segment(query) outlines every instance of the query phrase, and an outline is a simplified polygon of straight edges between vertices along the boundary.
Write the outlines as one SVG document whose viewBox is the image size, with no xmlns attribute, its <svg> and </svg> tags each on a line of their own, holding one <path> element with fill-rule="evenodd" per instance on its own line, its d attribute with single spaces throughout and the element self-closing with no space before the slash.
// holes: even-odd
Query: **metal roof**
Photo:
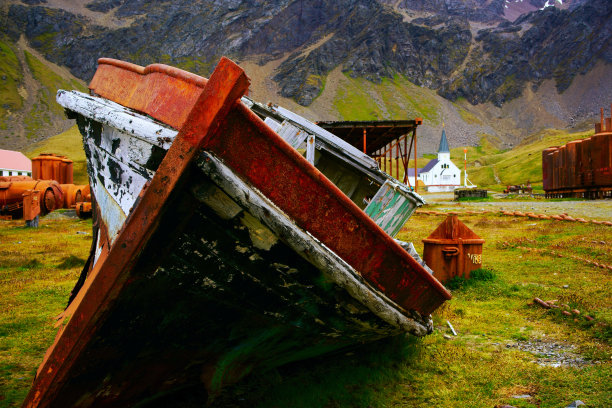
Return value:
<svg viewBox="0 0 612 408">
<path fill-rule="evenodd" d="M 26 171 L 31 172 L 32 170 L 31 160 L 24 155 L 20 152 L 16 151 L 4 150 L 0 149 L 0 169 Z"/>
<path fill-rule="evenodd" d="M 440 161 L 437 159 L 432 159 L 421 169 L 419 170 L 419 174 L 427 172 L 428 172 Z"/>
<path fill-rule="evenodd" d="M 423 123 L 421 118 L 417 118 L 413 120 L 394 120 L 372 121 L 326 121 L 318 122 L 317 125 L 327 130 L 361 151 L 363 151 L 363 130 L 366 129 L 366 154 L 373 156 L 379 149 L 383 148 L 402 136 L 410 133 Z"/>
<path fill-rule="evenodd" d="M 448 143 L 445 132 L 445 129 L 443 129 L 441 137 L 440 144 L 438 149 L 438 153 L 450 153 L 450 151 Z"/>
</svg>

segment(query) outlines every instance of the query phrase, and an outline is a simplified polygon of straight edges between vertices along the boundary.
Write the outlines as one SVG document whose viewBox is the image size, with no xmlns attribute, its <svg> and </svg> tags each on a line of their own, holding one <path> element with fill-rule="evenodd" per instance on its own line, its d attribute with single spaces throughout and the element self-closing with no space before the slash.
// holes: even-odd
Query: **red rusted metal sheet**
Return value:
<svg viewBox="0 0 612 408">
<path fill-rule="evenodd" d="M 434 272 L 434 276 L 441 281 L 444 282 L 454 277 L 462 277 L 468 280 L 471 271 L 482 267 L 482 248 L 484 241 L 460 221 L 457 216 L 448 216 L 427 239 L 423 239 L 424 244 L 424 259 L 426 263 Z"/>
<path fill-rule="evenodd" d="M 552 153 L 558 148 L 555 146 L 543 150 L 542 155 L 543 182 L 543 189 L 546 191 L 551 189 L 553 181 L 553 175 L 552 173 L 553 169 L 552 158 Z"/>
<path fill-rule="evenodd" d="M 26 227 L 38 227 L 38 217 L 40 213 L 40 206 L 39 191 L 35 190 L 27 190 L 23 195 L 23 217 L 26 222 Z"/>
<path fill-rule="evenodd" d="M 98 62 L 99 66 L 89 86 L 90 90 L 95 94 L 114 101 L 138 111 L 145 112 L 152 117 L 177 129 L 181 129 L 207 82 L 205 78 L 176 68 L 161 64 L 154 64 L 144 67 L 122 61 L 102 57 Z"/>
</svg>

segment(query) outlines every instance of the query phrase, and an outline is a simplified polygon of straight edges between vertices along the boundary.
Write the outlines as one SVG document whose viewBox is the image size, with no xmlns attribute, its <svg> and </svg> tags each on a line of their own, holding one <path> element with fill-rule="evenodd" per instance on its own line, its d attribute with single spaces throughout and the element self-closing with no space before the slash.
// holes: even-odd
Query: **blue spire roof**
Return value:
<svg viewBox="0 0 612 408">
<path fill-rule="evenodd" d="M 445 129 L 443 129 L 439 146 L 438 151 L 438 153 L 450 153 L 449 147 L 445 132 Z"/>
</svg>

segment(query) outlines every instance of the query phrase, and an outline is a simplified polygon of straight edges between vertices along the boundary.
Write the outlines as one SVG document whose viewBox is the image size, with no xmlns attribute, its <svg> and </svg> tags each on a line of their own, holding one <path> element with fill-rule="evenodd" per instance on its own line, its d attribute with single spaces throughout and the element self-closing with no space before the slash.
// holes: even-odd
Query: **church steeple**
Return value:
<svg viewBox="0 0 612 408">
<path fill-rule="evenodd" d="M 450 151 L 448 142 L 446 136 L 444 125 L 444 122 L 443 124 L 443 128 L 440 142 L 438 150 L 438 160 L 441 161 L 450 161 Z"/>
<path fill-rule="evenodd" d="M 438 150 L 438 153 L 450 153 L 450 151 L 444 128 L 444 123 L 440 142 Z"/>
</svg>

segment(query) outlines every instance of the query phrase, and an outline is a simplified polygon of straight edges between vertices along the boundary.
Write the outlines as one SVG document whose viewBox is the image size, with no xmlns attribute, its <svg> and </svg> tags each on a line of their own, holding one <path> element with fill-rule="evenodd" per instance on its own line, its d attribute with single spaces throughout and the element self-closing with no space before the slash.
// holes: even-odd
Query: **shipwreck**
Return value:
<svg viewBox="0 0 612 408">
<path fill-rule="evenodd" d="M 46 354 L 23 406 L 28 407 L 115 407 L 141 404 L 196 384 L 203 384 L 210 396 L 257 368 L 273 367 L 396 334 L 427 335 L 432 329 L 430 314 L 451 296 L 406 244 L 392 238 L 423 199 L 381 171 L 370 157 L 357 153 L 311 123 L 290 112 L 244 99 L 250 81 L 241 68 L 224 57 L 209 79 L 158 63 L 145 67 L 103 58 L 90 85 L 91 94 L 59 90 L 57 99 L 82 132 L 94 207 L 93 240 L 90 256 L 60 321 L 57 338 Z"/>
</svg>

